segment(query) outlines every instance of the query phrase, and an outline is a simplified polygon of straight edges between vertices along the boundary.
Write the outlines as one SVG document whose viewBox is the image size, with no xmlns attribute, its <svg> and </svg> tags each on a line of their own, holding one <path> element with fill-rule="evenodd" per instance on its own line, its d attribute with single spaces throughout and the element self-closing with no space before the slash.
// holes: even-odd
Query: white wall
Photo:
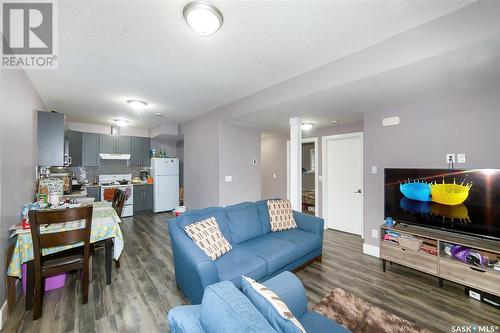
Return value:
<svg viewBox="0 0 500 333">
<path fill-rule="evenodd" d="M 21 209 L 24 204 L 33 200 L 35 191 L 35 180 L 37 155 L 36 146 L 36 110 L 46 110 L 45 106 L 23 70 L 0 70 L 1 79 L 0 122 L 1 126 L 0 135 L 0 232 L 2 251 L 0 258 L 0 305 L 5 301 L 5 270 L 4 255 L 8 242 L 7 238 L 8 234 L 7 230 L 10 226 L 19 222 Z"/>
</svg>

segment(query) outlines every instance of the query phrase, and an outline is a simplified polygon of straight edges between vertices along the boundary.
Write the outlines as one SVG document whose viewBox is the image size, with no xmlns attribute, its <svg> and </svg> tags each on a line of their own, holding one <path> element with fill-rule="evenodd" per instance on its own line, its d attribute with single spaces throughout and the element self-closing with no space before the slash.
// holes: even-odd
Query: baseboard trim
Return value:
<svg viewBox="0 0 500 333">
<path fill-rule="evenodd" d="M 370 245 L 372 244 L 363 243 L 363 253 L 365 254 L 379 258 L 380 256 L 380 249 L 378 246 Z"/>
<path fill-rule="evenodd" d="M 7 320 L 8 316 L 8 310 L 7 301 L 5 300 L 0 310 L 0 330 L 3 329 L 4 325 Z"/>
</svg>

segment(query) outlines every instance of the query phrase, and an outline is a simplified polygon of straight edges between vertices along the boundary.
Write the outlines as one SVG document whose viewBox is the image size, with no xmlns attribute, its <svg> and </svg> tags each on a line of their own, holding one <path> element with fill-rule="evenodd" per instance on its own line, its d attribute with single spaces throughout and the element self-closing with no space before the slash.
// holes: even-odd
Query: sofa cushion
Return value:
<svg viewBox="0 0 500 333">
<path fill-rule="evenodd" d="M 267 233 L 271 232 L 271 228 L 269 220 L 269 212 L 268 208 L 267 203 L 268 200 L 262 200 L 255 202 L 255 203 L 257 207 L 260 221 L 262 226 L 263 234 L 267 234 Z"/>
<path fill-rule="evenodd" d="M 262 226 L 259 219 L 257 206 L 253 203 L 249 202 L 246 202 L 226 207 L 225 209 L 229 222 L 229 229 L 231 234 L 232 242 L 238 244 L 252 238 L 258 237 L 263 234 Z"/>
<path fill-rule="evenodd" d="M 273 238 L 282 240 L 293 243 L 298 247 L 299 257 L 302 257 L 311 252 L 321 247 L 321 239 L 320 235 L 298 229 L 292 229 L 283 231 L 270 233 L 268 236 Z"/>
<path fill-rule="evenodd" d="M 206 333 L 261 333 L 275 332 L 266 320 L 245 296 L 228 281 L 224 281 L 207 287 L 205 290 L 201 306 L 201 324 Z"/>
<path fill-rule="evenodd" d="M 352 332 L 334 321 L 327 318 L 318 313 L 314 312 L 307 312 L 298 319 L 307 332 L 318 332 L 341 333 L 347 333 Z"/>
<path fill-rule="evenodd" d="M 266 274 L 266 262 L 262 259 L 240 247 L 234 247 L 231 251 L 214 261 L 218 274 L 219 280 L 222 281 L 226 280 L 233 282 L 234 285 L 239 288 L 241 287 L 241 276 L 245 275 L 257 280 L 263 278 Z"/>
<path fill-rule="evenodd" d="M 195 333 L 203 333 L 205 332 L 200 322 L 201 312 L 201 305 L 186 305 L 184 306 L 178 306 L 168 311 L 168 317 L 167 315 L 170 331 L 173 333 L 182 333 L 186 332 Z"/>
<path fill-rule="evenodd" d="M 268 200 L 267 205 L 268 205 L 270 225 L 271 225 L 271 231 L 275 232 L 276 231 L 286 230 L 298 227 L 294 219 L 291 205 L 290 201 L 286 200 Z"/>
<path fill-rule="evenodd" d="M 231 243 L 231 235 L 229 229 L 229 222 L 225 212 L 223 208 L 217 207 L 204 208 L 206 209 L 188 211 L 184 213 L 179 217 L 175 219 L 177 225 L 183 230 L 185 226 L 214 216 L 218 224 L 221 232 L 227 240 Z"/>
<path fill-rule="evenodd" d="M 185 226 L 185 230 L 188 235 L 200 249 L 204 251 L 206 255 L 215 260 L 231 250 L 232 248 L 220 231 L 219 227 L 215 218 L 211 216 L 210 218 Z"/>
<path fill-rule="evenodd" d="M 248 252 L 253 254 L 264 260 L 267 266 L 267 274 L 270 275 L 294 261 L 302 256 L 299 252 L 295 244 L 275 238 L 270 237 L 272 233 L 267 235 L 252 239 L 238 245 L 237 246 L 244 249 Z"/>
<path fill-rule="evenodd" d="M 243 292 L 253 304 L 267 320 L 272 327 L 277 331 L 281 333 L 305 333 L 306 331 L 284 302 L 272 291 L 263 285 L 247 277 L 242 277 L 242 288 Z"/>
</svg>

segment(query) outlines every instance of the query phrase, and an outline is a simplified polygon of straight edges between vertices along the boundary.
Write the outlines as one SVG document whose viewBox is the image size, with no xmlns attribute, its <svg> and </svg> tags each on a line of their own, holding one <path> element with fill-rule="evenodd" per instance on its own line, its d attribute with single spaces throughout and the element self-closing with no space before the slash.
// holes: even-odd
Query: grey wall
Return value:
<svg viewBox="0 0 500 333">
<path fill-rule="evenodd" d="M 183 124 L 182 128 L 184 135 L 184 190 L 185 204 L 188 209 L 197 209 L 212 206 L 217 206 L 219 202 L 219 140 L 220 124 L 216 117 L 210 114 L 207 114 Z"/>
<path fill-rule="evenodd" d="M 219 204 L 222 206 L 238 203 L 245 201 L 255 201 L 261 199 L 261 133 L 259 129 L 244 127 L 224 122 L 221 123 L 220 178 L 220 199 Z M 225 176 L 232 176 L 232 182 L 225 182 Z M 257 161 L 256 165 L 252 165 L 253 158 Z"/>
<path fill-rule="evenodd" d="M 25 73 L 21 70 L 2 70 L 0 74 L 1 78 L 0 135 L 0 229 L 2 253 L 0 257 L 0 305 L 5 301 L 5 273 L 4 268 L 5 252 L 8 242 L 8 227 L 19 222 L 21 209 L 24 204 L 33 200 L 35 187 L 36 153 L 36 110 L 46 110 L 44 105 Z"/>
<path fill-rule="evenodd" d="M 500 168 L 500 154 L 498 148 L 500 133 L 498 129 L 500 122 L 500 96 L 497 89 L 445 97 L 390 109 L 369 112 L 365 114 L 364 123 L 364 219 L 365 223 L 364 234 L 366 243 L 378 246 L 378 239 L 371 238 L 371 230 L 379 227 L 384 221 L 384 167 L 447 168 L 445 153 L 466 153 L 467 163 L 458 165 L 459 168 Z M 382 117 L 397 116 L 401 118 L 400 126 L 382 127 Z M 378 175 L 371 175 L 371 166 L 378 166 Z"/>
<path fill-rule="evenodd" d="M 287 136 L 283 134 L 276 134 L 272 135 L 267 135 L 261 138 L 261 199 L 283 198 L 287 198 L 287 181 L 286 148 Z M 273 178 L 273 174 L 276 174 L 276 178 Z"/>
</svg>

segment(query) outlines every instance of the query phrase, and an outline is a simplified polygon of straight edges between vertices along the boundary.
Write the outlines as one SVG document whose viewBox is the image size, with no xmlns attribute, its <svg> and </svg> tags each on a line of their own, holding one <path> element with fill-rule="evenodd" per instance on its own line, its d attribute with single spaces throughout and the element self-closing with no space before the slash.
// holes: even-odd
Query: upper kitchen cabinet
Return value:
<svg viewBox="0 0 500 333">
<path fill-rule="evenodd" d="M 115 136 L 111 135 L 109 135 L 99 134 L 99 152 L 105 154 L 110 154 L 115 153 Z"/>
<path fill-rule="evenodd" d="M 150 139 L 145 137 L 132 137 L 131 165 L 131 166 L 136 167 L 149 167 L 150 165 L 149 151 L 150 145 Z"/>
<path fill-rule="evenodd" d="M 100 166 L 99 153 L 99 134 L 95 133 L 82 133 L 82 166 Z"/>
<path fill-rule="evenodd" d="M 65 144 L 64 121 L 64 115 L 59 113 L 51 112 L 38 111 L 37 130 L 37 140 L 38 146 L 37 151 L 38 161 L 38 165 L 43 166 L 66 166 L 68 161 L 65 161 L 65 156 L 64 148 Z"/>
<path fill-rule="evenodd" d="M 100 145 L 99 152 L 102 154 L 131 154 L 131 137 L 127 136 L 123 136 L 117 135 L 118 136 L 111 135 L 99 134 L 99 147 Z"/>
<path fill-rule="evenodd" d="M 129 136 L 125 136 L 117 135 L 119 136 L 115 136 L 116 153 L 123 154 L 130 154 L 131 152 L 131 137 Z"/>
<path fill-rule="evenodd" d="M 82 166 L 82 137 L 84 133 L 70 130 L 66 132 L 66 138 L 68 142 L 69 159 L 68 164 L 71 166 Z"/>
</svg>

